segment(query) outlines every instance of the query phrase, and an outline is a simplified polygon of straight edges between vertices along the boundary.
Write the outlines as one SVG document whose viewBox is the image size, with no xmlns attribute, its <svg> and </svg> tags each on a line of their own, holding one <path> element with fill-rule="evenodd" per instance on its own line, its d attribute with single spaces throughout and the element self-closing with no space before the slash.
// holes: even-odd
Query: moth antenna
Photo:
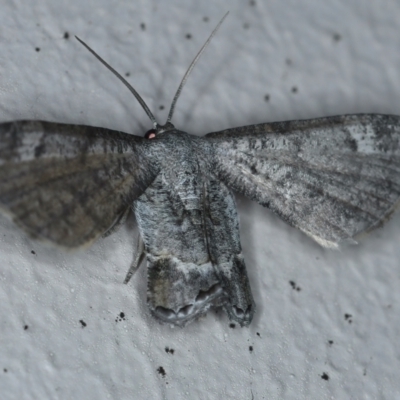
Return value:
<svg viewBox="0 0 400 400">
<path fill-rule="evenodd" d="M 104 65 L 118 78 L 122 81 L 135 97 L 142 107 L 152 122 L 155 128 L 157 128 L 158 124 L 154 116 L 150 110 L 145 102 L 135 89 L 112 67 L 104 60 L 82 40 L 79 37 L 75 36 L 76 39 L 88 50 Z"/>
<path fill-rule="evenodd" d="M 191 63 L 185 74 L 182 79 L 173 99 L 167 119 L 167 124 L 171 121 L 174 111 L 176 103 L 185 84 L 189 76 L 195 65 L 214 36 L 229 13 L 229 10 L 222 18 L 216 27 L 212 32 L 209 37 L 195 57 Z"/>
</svg>

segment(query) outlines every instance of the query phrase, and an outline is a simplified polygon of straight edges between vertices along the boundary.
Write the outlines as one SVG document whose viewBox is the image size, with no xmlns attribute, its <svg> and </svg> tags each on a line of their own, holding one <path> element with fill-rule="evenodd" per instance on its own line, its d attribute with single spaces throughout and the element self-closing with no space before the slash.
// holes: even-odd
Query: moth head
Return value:
<svg viewBox="0 0 400 400">
<path fill-rule="evenodd" d="M 145 138 L 150 140 L 153 139 L 160 134 L 171 130 L 175 129 L 174 125 L 172 123 L 168 122 L 164 125 L 157 125 L 156 127 L 149 130 L 148 130 L 144 136 Z"/>
<path fill-rule="evenodd" d="M 156 129 L 152 129 L 148 131 L 147 131 L 144 137 L 147 139 L 153 139 L 155 138 L 157 133 Z"/>
<path fill-rule="evenodd" d="M 174 129 L 174 127 L 170 121 L 171 121 L 174 111 L 176 103 L 190 73 L 206 48 L 227 16 L 229 12 L 227 12 L 220 21 L 191 63 L 183 77 L 173 99 L 167 119 L 166 123 L 163 125 L 159 125 L 150 109 L 135 89 L 128 83 L 124 77 L 120 74 L 104 60 L 84 42 L 75 35 L 76 39 L 100 61 L 104 65 L 116 76 L 120 79 L 136 98 L 152 122 L 154 128 L 148 131 L 144 136 L 148 139 L 154 139 L 159 134 Z"/>
</svg>

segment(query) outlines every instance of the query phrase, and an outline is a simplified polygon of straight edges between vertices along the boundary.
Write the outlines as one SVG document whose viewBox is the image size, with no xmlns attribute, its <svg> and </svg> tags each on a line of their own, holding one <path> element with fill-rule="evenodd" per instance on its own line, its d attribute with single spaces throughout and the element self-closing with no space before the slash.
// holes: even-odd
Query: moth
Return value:
<svg viewBox="0 0 400 400">
<path fill-rule="evenodd" d="M 194 65 L 221 24 L 221 20 L 191 64 L 176 93 L 166 123 L 159 126 L 148 107 L 130 84 L 81 40 L 76 38 L 125 84 L 135 96 L 153 123 L 153 129 L 141 137 L 104 128 L 39 121 L 16 121 L 0 124 L 0 207 L 23 229 L 33 237 L 67 248 L 79 248 L 115 231 L 125 220 L 131 209 L 135 213 L 140 235 L 137 255 L 125 279 L 126 283 L 143 260 L 147 258 L 147 302 L 151 313 L 159 322 L 183 326 L 204 314 L 212 307 L 224 307 L 229 319 L 243 326 L 249 325 L 256 311 L 240 243 L 238 217 L 233 190 L 266 207 L 325 247 L 336 248 L 344 243 L 355 242 L 358 236 L 379 226 L 390 217 L 400 200 L 400 116 L 362 114 L 260 124 L 234 128 L 197 137 L 176 129 L 171 122 L 176 101 Z"/>
</svg>

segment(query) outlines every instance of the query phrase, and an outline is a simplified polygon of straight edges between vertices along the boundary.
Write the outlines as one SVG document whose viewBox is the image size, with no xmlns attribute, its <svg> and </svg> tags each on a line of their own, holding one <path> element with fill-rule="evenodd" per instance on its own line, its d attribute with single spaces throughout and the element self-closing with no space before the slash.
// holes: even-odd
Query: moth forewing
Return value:
<svg viewBox="0 0 400 400">
<path fill-rule="evenodd" d="M 212 147 L 214 164 L 219 177 L 229 186 L 248 197 L 271 209 L 291 225 L 300 229 L 323 246 L 334 248 L 345 242 L 353 242 L 355 238 L 379 225 L 389 217 L 397 206 L 400 198 L 400 117 L 389 115 L 362 114 L 329 117 L 309 120 L 269 123 L 231 129 L 207 135 Z"/>
<path fill-rule="evenodd" d="M 0 202 L 1 208 L 12 215 L 14 221 L 33 237 L 49 241 L 66 248 L 75 248 L 91 243 L 107 231 L 124 213 L 129 204 L 143 192 L 157 174 L 156 166 L 149 163 L 147 143 L 141 138 L 102 128 L 59 124 L 40 121 L 20 121 L 0 124 Z"/>
</svg>

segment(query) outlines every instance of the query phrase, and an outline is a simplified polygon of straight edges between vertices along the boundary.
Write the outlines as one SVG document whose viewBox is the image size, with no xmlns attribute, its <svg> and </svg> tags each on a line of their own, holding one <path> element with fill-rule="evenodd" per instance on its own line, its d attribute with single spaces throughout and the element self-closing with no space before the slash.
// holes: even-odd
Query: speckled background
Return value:
<svg viewBox="0 0 400 400">
<path fill-rule="evenodd" d="M 146 310 L 146 275 L 143 267 L 127 286 L 122 283 L 134 253 L 137 232 L 133 218 L 120 232 L 79 253 L 65 253 L 30 240 L 5 218 L 0 217 L 0 399 L 7 399 L 285 399 L 400 399 L 400 215 L 358 245 L 338 252 L 321 249 L 306 236 L 284 224 L 268 210 L 238 196 L 242 242 L 257 308 L 255 319 L 249 328 L 232 327 L 224 313 L 209 313 L 207 317 L 181 330 L 157 324 Z M 184 71 L 228 7 L 230 15 L 193 72 L 178 104 L 173 122 L 178 128 L 198 135 L 230 127 L 263 122 L 361 112 L 400 113 L 400 1 L 327 0 L 213 1 L 176 0 L 166 1 L 53 1 L 2 0 L 0 15 L 0 121 L 26 118 L 95 125 L 141 135 L 152 126 L 132 95 L 72 37 L 77 34 L 131 81 L 163 124 L 171 100 Z"/>
</svg>

